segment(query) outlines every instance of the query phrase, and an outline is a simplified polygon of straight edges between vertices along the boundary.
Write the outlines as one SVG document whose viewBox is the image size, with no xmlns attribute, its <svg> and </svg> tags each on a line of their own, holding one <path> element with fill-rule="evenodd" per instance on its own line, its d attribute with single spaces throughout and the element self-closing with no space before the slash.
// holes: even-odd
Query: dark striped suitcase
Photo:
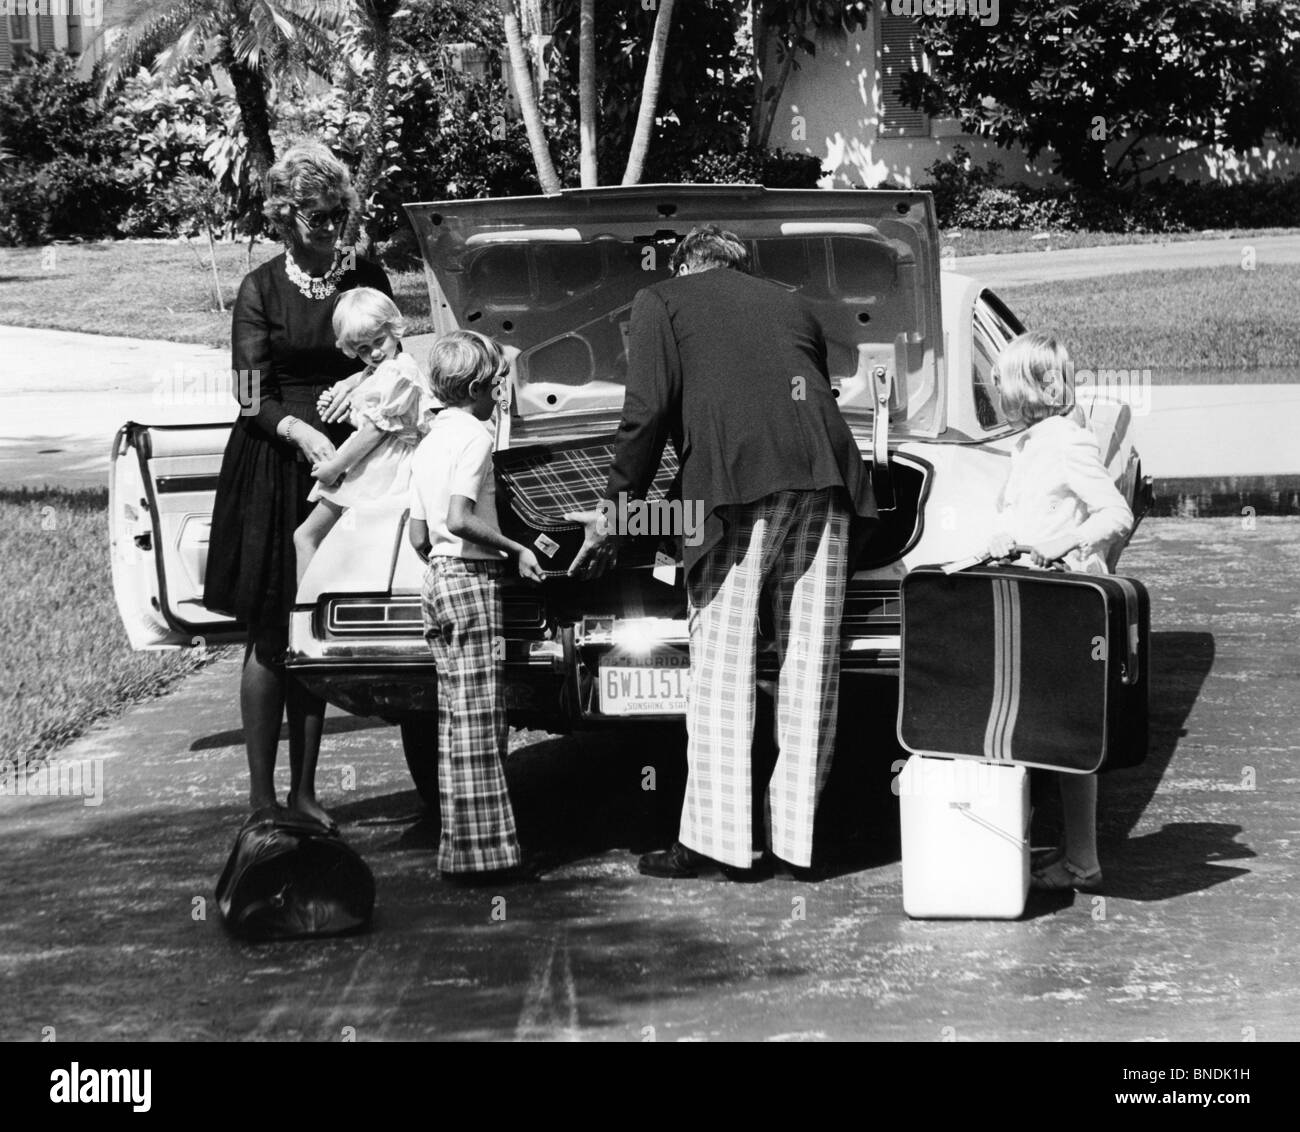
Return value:
<svg viewBox="0 0 1300 1132">
<path fill-rule="evenodd" d="M 1144 585 L 1128 578 L 990 564 L 952 573 L 934 565 L 911 570 L 901 585 L 902 623 L 898 738 L 907 751 L 1012 763 L 1078 774 L 1137 765 L 1145 758 L 1148 738 L 1149 600 Z"/>
</svg>

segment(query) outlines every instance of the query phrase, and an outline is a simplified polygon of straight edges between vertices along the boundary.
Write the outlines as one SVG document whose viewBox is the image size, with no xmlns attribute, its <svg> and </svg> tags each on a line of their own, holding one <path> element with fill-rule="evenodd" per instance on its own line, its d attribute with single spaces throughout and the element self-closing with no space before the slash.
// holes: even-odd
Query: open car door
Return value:
<svg viewBox="0 0 1300 1132">
<path fill-rule="evenodd" d="M 118 431 L 112 449 L 109 484 L 111 566 L 115 597 L 131 646 L 140 649 L 211 645 L 242 639 L 244 626 L 227 615 L 210 612 L 202 602 L 211 517 L 220 465 L 230 430 L 229 423 L 165 426 L 148 426 L 129 422 Z"/>
</svg>

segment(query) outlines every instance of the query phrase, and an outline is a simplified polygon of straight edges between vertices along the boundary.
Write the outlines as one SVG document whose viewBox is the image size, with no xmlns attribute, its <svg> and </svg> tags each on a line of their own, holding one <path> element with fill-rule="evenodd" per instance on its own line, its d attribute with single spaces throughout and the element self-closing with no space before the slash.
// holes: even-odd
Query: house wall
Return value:
<svg viewBox="0 0 1300 1132">
<path fill-rule="evenodd" d="M 771 134 L 770 145 L 820 157 L 830 172 L 821 182 L 824 187 L 876 187 L 888 182 L 911 188 L 930 179 L 926 167 L 950 154 L 955 143 L 964 146 L 978 165 L 992 160 L 1000 163 L 1002 181 L 1036 184 L 1060 183 L 1051 172 L 1053 154 L 1047 150 L 1031 163 L 1021 149 L 1003 149 L 989 140 L 964 134 L 956 120 L 928 119 L 922 114 L 908 115 L 882 97 L 882 67 L 887 71 L 889 56 L 899 59 L 899 27 L 881 29 L 883 21 L 906 19 L 889 15 L 884 0 L 879 1 L 875 17 L 867 28 L 842 40 L 818 39 L 816 57 L 800 56 L 798 69 L 791 72 Z M 1240 157 L 1228 152 L 1207 150 L 1189 154 L 1161 167 L 1159 177 L 1174 173 L 1186 180 L 1240 181 L 1270 174 L 1300 173 L 1300 151 L 1268 143 Z M 1148 161 L 1162 159 L 1188 146 L 1156 141 L 1146 144 Z M 1116 139 L 1114 153 L 1121 153 L 1128 139 Z"/>
<path fill-rule="evenodd" d="M 7 0 L 9 9 L 24 8 L 30 29 L 31 51 L 40 54 L 53 50 L 67 50 L 79 57 L 78 72 L 82 78 L 89 78 L 95 62 L 103 55 L 106 41 L 111 40 L 116 26 L 124 22 L 144 0 Z M 6 13 L 0 20 L 0 84 L 5 83 L 12 73 L 13 61 L 9 17 Z"/>
</svg>

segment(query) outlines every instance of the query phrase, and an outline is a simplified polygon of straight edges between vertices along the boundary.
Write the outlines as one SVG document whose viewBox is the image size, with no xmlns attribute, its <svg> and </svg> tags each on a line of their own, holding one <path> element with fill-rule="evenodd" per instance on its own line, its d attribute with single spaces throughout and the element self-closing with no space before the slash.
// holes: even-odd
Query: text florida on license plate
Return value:
<svg viewBox="0 0 1300 1132">
<path fill-rule="evenodd" d="M 689 656 L 685 653 L 674 652 L 647 656 L 635 656 L 612 653 L 601 659 L 599 670 L 599 689 L 602 713 L 610 714 L 680 714 L 686 711 L 686 698 L 690 683 Z"/>
</svg>

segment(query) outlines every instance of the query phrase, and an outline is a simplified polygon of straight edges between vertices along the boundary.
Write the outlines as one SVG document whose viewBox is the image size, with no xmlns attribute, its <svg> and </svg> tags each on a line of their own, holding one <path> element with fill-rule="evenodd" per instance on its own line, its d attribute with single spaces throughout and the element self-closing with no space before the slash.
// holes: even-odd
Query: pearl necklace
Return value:
<svg viewBox="0 0 1300 1132">
<path fill-rule="evenodd" d="M 286 251 L 285 260 L 285 269 L 288 277 L 305 297 L 318 300 L 322 300 L 333 295 L 344 272 L 341 257 L 336 249 L 331 267 L 322 277 L 316 277 L 308 274 L 297 264 L 291 251 Z"/>
</svg>

